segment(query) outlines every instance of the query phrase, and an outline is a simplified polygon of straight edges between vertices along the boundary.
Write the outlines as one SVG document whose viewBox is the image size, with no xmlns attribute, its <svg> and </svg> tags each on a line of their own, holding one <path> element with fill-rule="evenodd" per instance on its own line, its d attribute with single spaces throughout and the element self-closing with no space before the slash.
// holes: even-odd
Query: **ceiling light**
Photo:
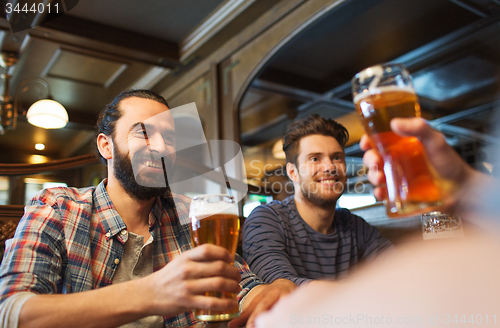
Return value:
<svg viewBox="0 0 500 328">
<path fill-rule="evenodd" d="M 45 163 L 49 161 L 49 158 L 45 156 L 39 155 L 31 155 L 28 160 L 29 163 L 32 164 L 36 164 Z"/>
<path fill-rule="evenodd" d="M 28 122 L 36 126 L 47 129 L 56 129 L 64 127 L 68 121 L 68 115 L 64 107 L 56 101 L 48 99 L 44 99 L 36 102 L 30 107 L 26 115 Z"/>
<path fill-rule="evenodd" d="M 285 159 L 286 157 L 286 155 L 282 148 L 283 148 L 283 143 L 281 139 L 280 138 L 274 145 L 272 149 L 273 158 L 274 157 L 278 159 Z"/>
<path fill-rule="evenodd" d="M 45 149 L 45 145 L 41 143 L 37 143 L 35 146 L 35 149 L 38 150 L 43 150 Z"/>
<path fill-rule="evenodd" d="M 4 84 L 3 93 L 0 97 L 0 134 L 4 134 L 7 129 L 16 130 L 18 113 L 27 116 L 28 122 L 36 126 L 48 129 L 56 129 L 64 127 L 68 121 L 68 115 L 64 107 L 57 102 L 51 99 L 50 85 L 44 79 L 37 77 L 29 78 L 21 82 L 17 86 L 16 91 L 13 98 L 10 94 L 9 88 L 11 75 L 9 73 L 13 65 L 17 62 L 17 58 L 16 54 L 7 52 L 0 52 L 0 64 L 6 68 L 6 74 L 2 75 Z M 19 97 L 21 93 L 24 93 L 31 90 L 40 93 L 36 99 L 42 99 L 32 104 L 27 112 L 21 108 Z"/>
</svg>

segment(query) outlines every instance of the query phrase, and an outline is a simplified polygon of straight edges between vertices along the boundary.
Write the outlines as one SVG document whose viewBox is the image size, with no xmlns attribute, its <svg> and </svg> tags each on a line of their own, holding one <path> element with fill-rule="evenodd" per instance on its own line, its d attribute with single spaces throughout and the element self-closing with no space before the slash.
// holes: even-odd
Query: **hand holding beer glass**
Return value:
<svg viewBox="0 0 500 328">
<path fill-rule="evenodd" d="M 195 196 L 191 202 L 189 215 L 191 222 L 193 244 L 197 246 L 208 243 L 223 247 L 229 251 L 234 256 L 237 247 L 239 231 L 239 219 L 237 213 L 237 207 L 233 197 L 218 194 L 214 195 L 203 195 Z M 239 316 L 239 308 L 237 307 L 228 312 L 195 309 L 195 318 L 202 321 L 227 321 L 235 318 Z M 205 296 L 236 299 L 236 294 L 227 292 L 207 292 Z"/>
<path fill-rule="evenodd" d="M 415 215 L 430 211 L 442 204 L 443 193 L 438 180 L 426 157 L 422 144 L 416 137 L 402 137 L 391 131 L 390 124 L 391 119 L 397 117 L 407 118 L 420 117 L 420 107 L 408 72 L 403 65 L 393 64 L 372 66 L 356 74 L 352 81 L 353 99 L 357 113 L 374 149 L 378 151 L 384 162 L 383 170 L 386 178 L 387 195 L 385 201 L 388 217 L 398 217 Z"/>
</svg>

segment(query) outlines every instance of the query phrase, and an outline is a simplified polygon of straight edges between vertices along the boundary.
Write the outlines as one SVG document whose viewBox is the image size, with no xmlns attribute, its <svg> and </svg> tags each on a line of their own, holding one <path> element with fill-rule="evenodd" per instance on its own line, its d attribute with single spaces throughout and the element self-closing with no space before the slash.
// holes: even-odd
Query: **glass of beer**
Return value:
<svg viewBox="0 0 500 328">
<path fill-rule="evenodd" d="M 400 217 L 420 214 L 424 212 L 428 212 L 442 204 L 443 193 L 436 175 L 429 163 L 421 142 L 415 137 L 402 137 L 391 131 L 390 124 L 391 119 L 398 117 L 405 118 L 420 117 L 420 106 L 408 72 L 404 66 L 399 64 L 389 64 L 369 67 L 356 74 L 352 80 L 353 101 L 359 118 L 370 139 L 372 146 L 383 157 L 387 191 L 385 202 L 388 217 Z"/>
<path fill-rule="evenodd" d="M 464 233 L 463 228 L 461 217 L 436 211 L 432 211 L 434 212 L 423 213 L 421 217 L 421 221 L 423 238 L 425 240 L 456 237 L 464 237 Z"/>
<path fill-rule="evenodd" d="M 228 195 L 217 194 L 195 196 L 191 202 L 189 215 L 191 222 L 193 244 L 197 246 L 208 243 L 221 246 L 228 250 L 231 254 L 235 254 L 238 242 L 239 230 L 239 220 L 237 208 L 234 198 Z M 239 316 L 239 307 L 237 306 L 229 311 L 214 311 L 198 309 L 195 310 L 195 318 L 202 321 L 227 321 Z M 237 294 L 226 292 L 207 292 L 205 296 L 236 299 Z"/>
</svg>

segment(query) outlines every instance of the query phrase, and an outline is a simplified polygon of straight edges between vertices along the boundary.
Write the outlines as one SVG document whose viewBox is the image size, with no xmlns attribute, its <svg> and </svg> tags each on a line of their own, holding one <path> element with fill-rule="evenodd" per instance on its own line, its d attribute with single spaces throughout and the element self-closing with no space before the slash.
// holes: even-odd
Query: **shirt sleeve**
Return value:
<svg viewBox="0 0 500 328">
<path fill-rule="evenodd" d="M 298 285 L 311 281 L 311 279 L 300 277 L 290 261 L 289 255 L 286 250 L 286 239 L 283 227 L 278 214 L 270 208 L 265 206 L 258 206 L 245 221 L 243 229 L 243 255 L 253 272 L 267 283 L 271 283 L 278 279 L 287 279 Z"/>
<path fill-rule="evenodd" d="M 0 321 L 1 327 L 6 328 L 18 328 L 18 320 L 20 311 L 22 307 L 27 300 L 35 295 L 34 293 L 26 292 L 20 292 L 22 293 L 17 293 L 8 298 L 0 307 Z"/>
<path fill-rule="evenodd" d="M 241 279 L 240 284 L 242 290 L 238 295 L 238 301 L 240 305 L 240 311 L 248 293 L 255 287 L 265 283 L 251 271 L 247 264 L 244 260 L 240 255 L 236 254 L 235 259 L 234 265 L 239 269 L 241 275 Z"/>
<path fill-rule="evenodd" d="M 65 244 L 61 220 L 56 210 L 42 201 L 41 196 L 32 200 L 26 208 L 23 217 L 18 225 L 14 238 L 7 245 L 0 270 L 0 309 L 8 298 L 20 292 L 31 292 L 37 294 L 47 294 L 59 292 L 63 260 L 61 255 Z"/>
<path fill-rule="evenodd" d="M 379 230 L 375 227 L 369 224 L 362 218 L 349 212 L 352 217 L 354 222 L 356 222 L 356 233 L 358 240 L 358 247 L 360 254 L 360 258 L 364 260 L 370 261 L 377 257 L 381 253 L 388 249 L 393 247 L 391 242 L 387 239 L 381 236 Z"/>
</svg>

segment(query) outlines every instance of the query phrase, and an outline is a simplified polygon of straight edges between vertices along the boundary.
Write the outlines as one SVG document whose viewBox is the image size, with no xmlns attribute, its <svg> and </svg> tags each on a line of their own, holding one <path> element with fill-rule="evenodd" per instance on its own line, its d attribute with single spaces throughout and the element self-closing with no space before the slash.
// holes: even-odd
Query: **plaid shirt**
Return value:
<svg viewBox="0 0 500 328">
<path fill-rule="evenodd" d="M 8 243 L 0 270 L 0 306 L 10 295 L 25 291 L 41 294 L 62 293 L 75 293 L 103 287 L 112 284 L 113 276 L 121 260 L 128 234 L 119 233 L 127 227 L 115 209 L 106 191 L 106 179 L 95 188 L 52 188 L 41 191 L 27 206 L 12 242 Z M 188 221 L 189 197 L 171 194 L 165 197 L 158 197 L 149 216 L 150 231 L 153 237 L 153 271 L 159 270 L 184 251 L 192 248 L 189 224 L 180 224 Z M 242 258 L 237 254 L 235 262 L 242 276 L 241 286 L 243 291 L 237 296 L 241 301 L 250 290 L 263 282 L 250 271 Z M 175 327 L 195 324 L 195 320 L 192 311 L 164 318 L 165 327 Z"/>
</svg>

